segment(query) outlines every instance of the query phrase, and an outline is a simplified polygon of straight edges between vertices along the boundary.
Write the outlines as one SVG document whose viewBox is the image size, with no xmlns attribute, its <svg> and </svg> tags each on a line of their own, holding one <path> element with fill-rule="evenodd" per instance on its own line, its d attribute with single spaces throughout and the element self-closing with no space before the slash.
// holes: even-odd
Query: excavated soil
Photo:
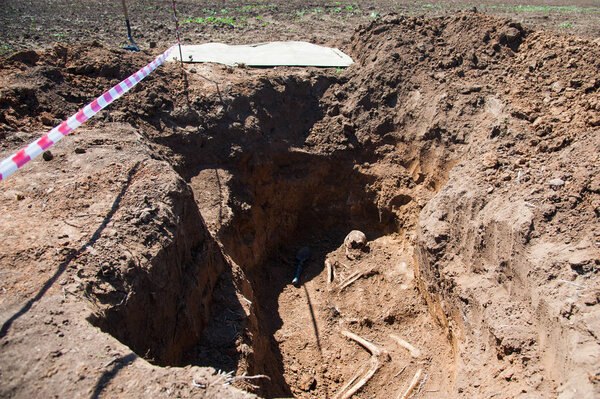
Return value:
<svg viewBox="0 0 600 399">
<path fill-rule="evenodd" d="M 600 395 L 600 282 L 600 188 L 598 155 L 600 148 L 600 41 L 588 37 L 562 36 L 472 11 L 434 17 L 388 15 L 357 27 L 343 48 L 357 62 L 346 70 L 291 68 L 253 69 L 218 66 L 165 64 L 121 99 L 51 149 L 52 157 L 33 161 L 1 184 L 2 234 L 0 303 L 0 397 L 143 397 L 342 397 L 377 362 L 376 370 L 354 397 L 401 397 L 417 374 L 413 397 L 590 398 Z M 0 61 L 0 156 L 9 155 L 154 58 L 152 52 L 128 53 L 96 42 L 16 52 Z M 354 229 L 366 233 L 366 248 L 348 251 L 343 239 Z M 297 286 L 292 284 L 302 246 L 311 249 Z M 416 348 L 412 353 L 396 343 L 398 336 Z"/>
</svg>

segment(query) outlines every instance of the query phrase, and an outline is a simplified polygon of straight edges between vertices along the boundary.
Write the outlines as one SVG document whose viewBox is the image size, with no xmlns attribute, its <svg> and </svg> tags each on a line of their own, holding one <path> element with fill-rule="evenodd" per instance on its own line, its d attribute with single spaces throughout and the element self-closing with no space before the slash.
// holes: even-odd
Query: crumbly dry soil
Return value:
<svg viewBox="0 0 600 399">
<path fill-rule="evenodd" d="M 355 397 L 396 397 L 403 394 L 420 369 L 420 376 L 412 395 L 419 397 L 594 398 L 600 393 L 600 44 L 597 39 L 533 29 L 477 12 L 443 13 L 437 16 L 388 16 L 364 23 L 349 35 L 335 39 L 357 62 L 347 70 L 305 68 L 235 69 L 216 65 L 164 65 L 127 95 L 51 149 L 52 159 L 34 161 L 1 183 L 0 397 L 333 397 L 344 392 L 366 373 L 373 360 L 367 348 L 349 337 L 348 331 L 380 350 L 377 370 Z M 0 61 L 0 156 L 8 156 L 143 65 L 161 49 L 132 54 L 99 42 L 14 52 Z M 347 253 L 343 237 L 359 228 L 367 237 L 367 247 Z M 298 263 L 295 254 L 304 245 L 312 250 L 297 287 L 291 284 Z M 250 38 L 263 38 L 247 27 L 225 33 L 213 26 L 208 31 L 213 38 L 243 29 Z M 420 351 L 414 356 L 395 342 L 399 336 Z M 310 25 L 330 31 L 324 21 L 312 16 Z"/>
</svg>

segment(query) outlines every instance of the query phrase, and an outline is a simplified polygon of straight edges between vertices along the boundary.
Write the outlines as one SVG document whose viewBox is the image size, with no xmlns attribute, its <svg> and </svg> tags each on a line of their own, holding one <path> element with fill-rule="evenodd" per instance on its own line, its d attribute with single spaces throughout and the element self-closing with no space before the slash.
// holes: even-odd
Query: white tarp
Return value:
<svg viewBox="0 0 600 399">
<path fill-rule="evenodd" d="M 181 45 L 183 62 L 211 62 L 234 66 L 242 64 L 258 67 L 289 66 L 343 67 L 349 66 L 354 62 L 351 58 L 338 49 L 321 46 L 305 42 L 293 41 L 286 42 L 272 42 L 249 45 L 228 45 L 220 43 L 209 43 L 198 45 Z M 179 60 L 179 50 L 175 48 L 169 60 Z"/>
</svg>

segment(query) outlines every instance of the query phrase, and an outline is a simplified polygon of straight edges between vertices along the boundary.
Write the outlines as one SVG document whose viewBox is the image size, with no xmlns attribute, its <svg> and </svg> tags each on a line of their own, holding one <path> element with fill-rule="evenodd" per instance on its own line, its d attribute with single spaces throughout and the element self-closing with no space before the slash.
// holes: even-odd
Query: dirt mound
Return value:
<svg viewBox="0 0 600 399">
<path fill-rule="evenodd" d="M 147 377 L 153 387 L 167 379 L 169 392 L 242 395 L 221 385 L 234 385 L 264 396 L 322 397 L 355 390 L 358 397 L 390 397 L 406 391 L 414 375 L 420 376 L 414 390 L 419 397 L 592 397 L 598 393 L 597 338 L 600 190 L 597 175 L 600 46 L 594 41 L 572 37 L 558 37 L 474 12 L 435 18 L 388 16 L 357 29 L 346 49 L 357 63 L 346 71 L 293 68 L 261 70 L 205 65 L 166 65 L 54 151 L 54 161 L 33 163 L 6 181 L 1 205 L 10 218 L 2 220 L 8 243 L 2 250 L 4 282 L 2 343 L 8 356 L 23 350 L 42 332 L 29 333 L 37 318 L 59 305 L 65 309 L 47 321 L 52 331 L 43 349 L 50 353 L 41 361 L 26 353 L 20 356 L 24 367 L 37 361 L 54 383 L 42 388 L 6 383 L 6 395 L 59 394 L 82 387 L 67 379 L 70 373 L 97 380 L 93 394 L 131 396 L 130 381 Z M 1 62 L 0 123 L 4 156 L 152 59 L 151 54 L 128 54 L 95 45 L 16 53 Z M 184 381 L 162 369 L 125 356 L 126 348 L 81 320 L 83 304 L 88 304 L 87 319 L 146 359 L 161 366 L 188 366 Z M 347 252 L 343 238 L 355 228 L 366 234 L 367 247 Z M 14 365 L 1 378 L 28 382 L 35 376 Z M 291 284 L 298 265 L 297 251 L 309 247 L 298 287 Z M 98 349 L 112 357 L 115 367 L 92 357 Z M 85 355 L 62 341 L 66 332 Z M 212 377 L 201 365 L 222 370 Z M 44 264 L 60 264 L 56 272 Z"/>
</svg>

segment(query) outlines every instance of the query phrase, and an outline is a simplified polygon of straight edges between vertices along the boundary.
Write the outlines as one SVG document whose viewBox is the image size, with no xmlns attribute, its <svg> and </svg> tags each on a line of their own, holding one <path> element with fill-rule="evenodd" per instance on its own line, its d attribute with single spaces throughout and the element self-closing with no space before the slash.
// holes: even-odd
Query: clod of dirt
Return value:
<svg viewBox="0 0 600 399">
<path fill-rule="evenodd" d="M 8 58 L 9 61 L 16 61 L 24 63 L 28 65 L 35 65 L 39 59 L 39 57 L 38 53 L 32 50 L 24 50 L 15 53 Z"/>
<path fill-rule="evenodd" d="M 51 151 L 47 150 L 43 152 L 42 156 L 44 160 L 45 161 L 51 161 L 54 157 Z"/>
</svg>

